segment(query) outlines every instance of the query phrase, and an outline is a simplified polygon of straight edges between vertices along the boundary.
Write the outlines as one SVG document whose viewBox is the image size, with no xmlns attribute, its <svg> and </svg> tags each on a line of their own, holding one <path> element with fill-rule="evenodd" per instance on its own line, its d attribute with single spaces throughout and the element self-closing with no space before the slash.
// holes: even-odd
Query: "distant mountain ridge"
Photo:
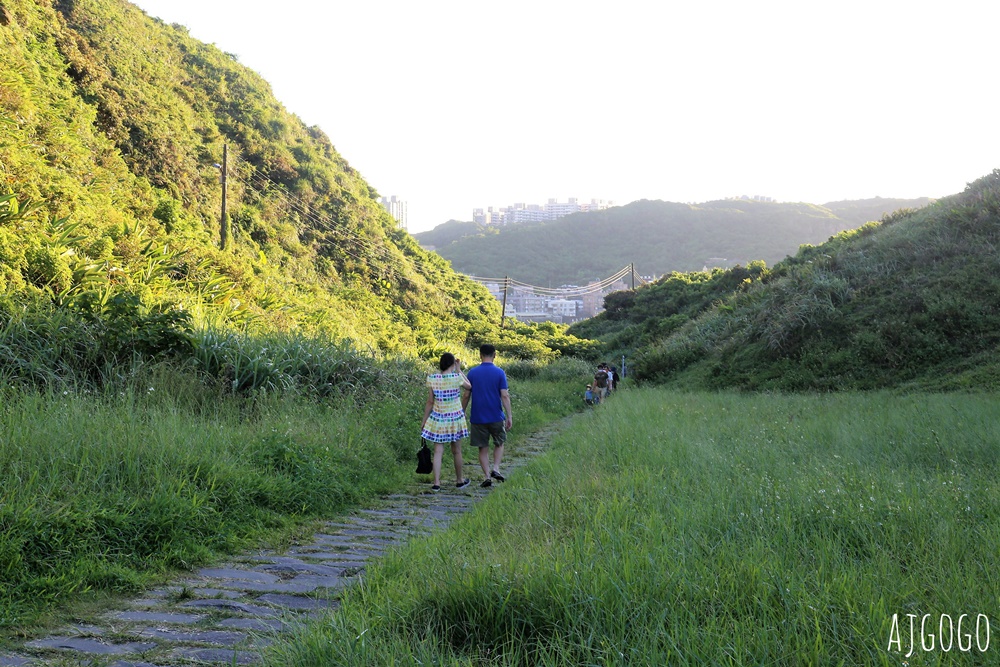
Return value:
<svg viewBox="0 0 1000 667">
<path fill-rule="evenodd" d="M 1000 243 L 1000 168 L 968 185 L 964 192 L 942 198 L 919 210 L 902 210 L 852 230 L 841 232 L 820 245 L 804 246 L 796 254 L 769 268 L 758 262 L 734 269 L 672 274 L 646 286 L 611 294 L 605 299 L 606 313 L 570 327 L 573 334 L 601 339 L 607 357 L 626 356 L 634 379 L 694 388 L 797 391 L 896 388 L 940 390 L 995 390 L 1000 387 L 1000 284 L 996 249 Z M 859 208 L 850 203 L 833 207 Z"/>
<path fill-rule="evenodd" d="M 906 199 L 873 198 L 864 200 L 833 202 L 820 206 L 804 203 L 781 203 L 746 200 L 722 200 L 692 205 L 656 200 L 644 200 L 600 211 L 574 214 L 551 222 L 517 224 L 498 228 L 453 220 L 413 237 L 451 262 L 454 269 L 463 273 L 490 277 L 511 276 L 522 281 L 543 286 L 570 283 L 582 284 L 605 277 L 633 262 L 641 275 L 700 270 L 713 258 L 725 259 L 728 266 L 762 259 L 770 265 L 797 251 L 799 245 L 820 243 L 836 233 L 856 227 L 901 208 L 922 208 L 932 201 L 928 198 Z"/>
</svg>

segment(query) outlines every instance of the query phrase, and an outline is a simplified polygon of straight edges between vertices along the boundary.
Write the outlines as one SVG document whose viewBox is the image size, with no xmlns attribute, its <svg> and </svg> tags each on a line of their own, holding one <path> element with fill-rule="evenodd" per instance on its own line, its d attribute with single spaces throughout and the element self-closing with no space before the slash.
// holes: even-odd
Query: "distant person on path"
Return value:
<svg viewBox="0 0 1000 667">
<path fill-rule="evenodd" d="M 608 373 L 605 369 L 605 364 L 601 363 L 597 368 L 593 382 L 593 389 L 595 393 L 595 401 L 598 405 L 607 397 L 609 389 L 610 377 Z"/>
<path fill-rule="evenodd" d="M 585 402 L 589 407 L 595 404 L 595 398 L 592 386 L 593 385 L 587 384 L 584 396 Z"/>
<path fill-rule="evenodd" d="M 432 374 L 427 377 L 426 384 L 428 391 L 421 437 L 434 443 L 433 466 L 433 491 L 440 491 L 440 478 L 444 443 L 450 443 L 454 459 L 457 489 L 469 486 L 470 480 L 462 476 L 463 463 L 462 458 L 461 440 L 470 435 L 463 408 L 463 392 L 470 388 L 469 380 L 462 374 L 460 361 L 450 353 L 443 353 L 439 365 L 441 372 Z"/>
<path fill-rule="evenodd" d="M 493 345 L 483 344 L 480 348 L 481 364 L 469 370 L 468 377 L 471 387 L 463 396 L 463 405 L 468 405 L 471 398 L 470 422 L 471 426 L 471 441 L 473 446 L 479 448 L 479 459 L 485 478 L 481 485 L 484 489 L 492 486 L 493 480 L 502 482 L 506 479 L 499 471 L 506 439 L 506 434 L 512 427 L 512 412 L 506 373 L 494 364 L 496 350 Z M 489 446 L 491 438 L 494 446 L 492 470 L 489 466 Z"/>
</svg>

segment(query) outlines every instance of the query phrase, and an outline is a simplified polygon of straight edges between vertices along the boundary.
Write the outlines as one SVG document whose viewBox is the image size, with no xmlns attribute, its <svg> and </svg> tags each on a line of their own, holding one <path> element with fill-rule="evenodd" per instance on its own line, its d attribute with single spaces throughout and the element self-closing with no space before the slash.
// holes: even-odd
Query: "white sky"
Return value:
<svg viewBox="0 0 1000 667">
<path fill-rule="evenodd" d="M 470 220 L 472 207 L 597 198 L 623 204 L 642 198 L 694 202 L 745 194 L 816 203 L 872 197 L 938 197 L 961 191 L 967 183 L 1000 167 L 996 38 L 1000 6 L 995 0 L 847 0 L 822 2 L 807 0 L 507 0 L 491 3 L 461 0 L 133 0 L 149 14 L 187 26 L 193 36 L 233 54 L 269 81 L 282 104 L 309 124 L 322 127 L 339 151 L 383 195 L 396 195 L 408 202 L 410 232 L 422 232 L 450 219 Z"/>
</svg>

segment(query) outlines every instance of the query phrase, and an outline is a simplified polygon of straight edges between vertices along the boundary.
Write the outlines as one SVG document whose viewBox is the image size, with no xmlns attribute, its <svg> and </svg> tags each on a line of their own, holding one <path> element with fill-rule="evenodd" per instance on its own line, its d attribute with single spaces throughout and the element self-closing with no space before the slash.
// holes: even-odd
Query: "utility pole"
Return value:
<svg viewBox="0 0 1000 667">
<path fill-rule="evenodd" d="M 505 324 L 506 310 L 507 297 L 509 285 L 509 276 L 505 276 L 503 292 L 502 309 L 501 321 L 500 326 L 501 330 L 503 329 Z"/>
<path fill-rule="evenodd" d="M 228 144 L 224 142 L 223 159 L 221 169 L 222 201 L 221 208 L 220 247 L 220 249 L 225 250 L 228 244 L 229 233 L 229 229 L 227 209 L 227 183 L 228 161 Z"/>
</svg>

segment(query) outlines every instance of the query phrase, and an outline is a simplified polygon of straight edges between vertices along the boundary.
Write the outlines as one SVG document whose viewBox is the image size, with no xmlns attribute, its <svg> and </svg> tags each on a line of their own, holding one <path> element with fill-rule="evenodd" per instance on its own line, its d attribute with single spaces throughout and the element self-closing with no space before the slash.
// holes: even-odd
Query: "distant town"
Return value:
<svg viewBox="0 0 1000 667">
<path fill-rule="evenodd" d="M 620 280 L 602 289 L 597 281 L 590 283 L 595 289 L 579 296 L 574 296 L 585 290 L 584 286 L 564 285 L 557 289 L 546 290 L 547 294 L 538 294 L 534 288 L 516 285 L 509 286 L 504 315 L 522 321 L 538 322 L 549 321 L 560 323 L 571 323 L 597 315 L 604 310 L 604 296 L 612 292 L 630 289 L 624 280 Z M 495 282 L 483 282 L 483 284 L 498 301 L 504 302 L 504 284 Z M 565 296 L 558 293 L 565 292 Z"/>
<path fill-rule="evenodd" d="M 535 204 L 516 203 L 505 207 L 496 208 L 492 207 L 473 209 L 472 221 L 479 224 L 494 225 L 514 224 L 524 222 L 537 222 L 554 220 L 575 213 L 602 210 L 614 206 L 614 202 L 596 199 L 592 199 L 588 202 L 581 202 L 576 198 L 569 198 L 567 202 L 559 202 L 551 197 L 545 205 Z"/>
<path fill-rule="evenodd" d="M 503 225 L 530 222 L 552 221 L 576 213 L 603 210 L 616 206 L 612 200 L 592 199 L 588 202 L 582 202 L 576 198 L 569 198 L 565 203 L 551 197 L 546 204 L 537 204 L 515 203 L 505 207 L 473 208 L 472 213 L 472 221 L 479 224 L 490 225 Z M 397 227 L 408 232 L 408 203 L 393 195 L 381 197 L 379 204 L 397 221 Z M 766 202 L 776 202 L 771 197 L 759 195 L 727 197 L 727 200 L 736 200 Z"/>
<path fill-rule="evenodd" d="M 549 321 L 568 324 L 593 317 L 604 311 L 604 297 L 610 293 L 629 289 L 633 286 L 624 278 L 612 281 L 592 281 L 586 285 L 562 285 L 557 288 L 546 288 L 520 283 L 507 284 L 505 316 L 522 321 L 535 322 Z M 575 213 L 603 210 L 613 207 L 615 202 L 609 200 L 591 199 L 588 203 L 570 197 L 565 203 L 551 197 L 545 205 L 517 203 L 504 207 L 475 208 L 472 212 L 472 222 L 484 225 L 501 225 L 555 220 Z M 407 203 L 393 197 L 382 197 L 380 204 L 397 220 L 401 228 L 406 229 Z M 499 302 L 503 303 L 505 283 L 469 276 L 484 285 Z M 715 268 L 731 268 L 738 261 L 720 257 L 709 257 L 702 270 L 709 271 Z M 772 197 L 757 195 L 741 195 L 726 198 L 732 200 L 775 202 Z M 638 276 L 644 282 L 652 282 L 661 276 Z M 433 250 L 433 246 L 425 246 L 426 250 Z"/>
</svg>

